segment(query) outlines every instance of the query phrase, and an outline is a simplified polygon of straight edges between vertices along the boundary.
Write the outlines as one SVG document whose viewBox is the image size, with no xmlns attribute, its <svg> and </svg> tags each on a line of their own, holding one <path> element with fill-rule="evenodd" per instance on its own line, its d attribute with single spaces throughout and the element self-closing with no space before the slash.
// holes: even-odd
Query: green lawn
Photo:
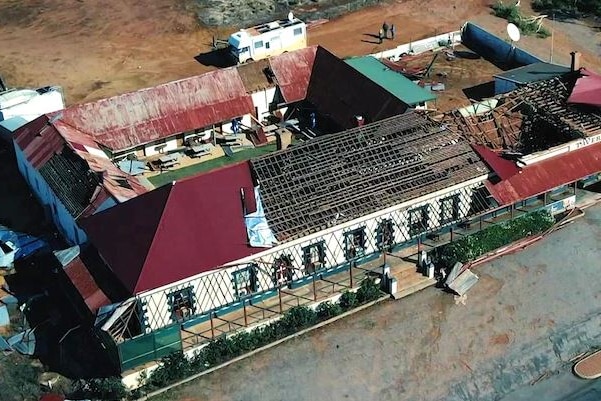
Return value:
<svg viewBox="0 0 601 401">
<path fill-rule="evenodd" d="M 261 147 L 248 149 L 236 152 L 232 157 L 225 156 L 213 159 L 190 166 L 175 170 L 165 172 L 159 175 L 148 178 L 151 183 L 156 187 L 159 187 L 177 180 L 191 176 L 201 172 L 212 170 L 229 164 L 247 160 L 273 152 L 276 150 L 276 144 L 272 143 Z"/>
</svg>

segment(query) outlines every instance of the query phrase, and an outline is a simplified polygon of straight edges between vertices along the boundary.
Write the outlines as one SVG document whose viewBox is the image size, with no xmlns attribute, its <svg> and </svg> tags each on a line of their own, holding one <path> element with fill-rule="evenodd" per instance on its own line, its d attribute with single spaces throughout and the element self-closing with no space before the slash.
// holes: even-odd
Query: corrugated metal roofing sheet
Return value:
<svg viewBox="0 0 601 401">
<path fill-rule="evenodd" d="M 126 149 L 180 133 L 208 126 L 250 113 L 254 110 L 252 101 L 235 67 L 214 71 L 201 75 L 105 99 L 68 108 L 62 111 L 62 120 L 68 124 L 93 136 L 94 140 L 115 151 Z"/>
<path fill-rule="evenodd" d="M 208 271 L 216 269 L 225 264 L 264 250 L 263 248 L 253 248 L 249 246 L 244 219 L 240 189 L 254 186 L 248 161 L 199 175 L 157 189 L 130 201 L 98 213 L 82 221 L 82 226 L 106 263 L 132 295 L 159 287 Z"/>
<path fill-rule="evenodd" d="M 494 75 L 494 77 L 520 84 L 524 84 L 546 80 L 554 78 L 570 72 L 570 68 L 554 64 L 543 62 L 537 62 L 513 69 Z"/>
<path fill-rule="evenodd" d="M 507 179 L 516 174 L 520 172 L 520 168 L 513 162 L 509 160 L 503 158 L 499 155 L 485 146 L 481 145 L 472 144 L 471 146 L 491 169 L 496 173 L 499 178 L 503 180 Z"/>
<path fill-rule="evenodd" d="M 487 181 L 486 185 L 493 197 L 502 205 L 508 205 L 527 198 L 544 193 L 552 189 L 578 180 L 601 171 L 601 143 L 600 143 L 553 157 L 525 167 L 517 174 L 496 184 Z"/>
<path fill-rule="evenodd" d="M 436 99 L 436 95 L 430 91 L 419 86 L 408 79 L 400 73 L 393 70 L 372 56 L 366 56 L 347 59 L 346 63 L 353 67 L 362 74 L 391 93 L 400 100 L 410 105 L 417 105 L 424 102 L 431 101 Z"/>
<path fill-rule="evenodd" d="M 99 156 L 103 153 L 91 137 L 58 119 L 51 120 L 47 115 L 43 115 L 29 123 L 17 131 L 15 135 L 15 141 L 33 167 L 40 171 L 54 155 L 61 153 L 66 146 L 70 147 L 81 159 L 85 161 L 91 171 L 101 174 L 102 178 L 101 187 L 94 198 L 89 200 L 89 204 L 82 207 L 84 212 L 77 212 L 83 217 L 93 213 L 109 196 L 113 196 L 119 203 L 147 192 L 146 188 L 134 177 L 123 172 L 106 157 Z M 71 197 L 70 192 L 73 188 L 54 186 L 53 191 L 66 204 Z M 77 173 L 73 171 L 63 171 L 59 169 L 51 174 L 58 176 Z M 95 151 L 96 154 L 90 153 L 89 150 Z"/>
<path fill-rule="evenodd" d="M 110 304 L 111 302 L 101 289 L 100 289 L 84 263 L 79 257 L 77 257 L 65 267 L 65 271 L 70 280 L 81 296 L 92 313 L 94 313 L 102 306 Z"/>
<path fill-rule="evenodd" d="M 309 83 L 311 78 L 318 46 L 313 46 L 287 53 L 269 59 L 270 65 L 277 78 L 278 84 L 283 97 L 288 104 L 306 99 Z"/>
<path fill-rule="evenodd" d="M 598 107 L 601 107 L 601 76 L 585 69 L 581 69 L 581 76 L 577 79 L 570 95 L 567 101 L 569 103 L 590 105 Z"/>
</svg>

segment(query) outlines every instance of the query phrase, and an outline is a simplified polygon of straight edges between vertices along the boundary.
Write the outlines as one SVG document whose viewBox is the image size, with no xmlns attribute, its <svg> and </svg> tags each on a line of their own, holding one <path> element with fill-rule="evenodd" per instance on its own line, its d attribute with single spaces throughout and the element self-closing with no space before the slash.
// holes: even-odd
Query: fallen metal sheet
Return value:
<svg viewBox="0 0 601 401">
<path fill-rule="evenodd" d="M 7 306 L 5 305 L 1 305 L 0 308 L 0 327 L 2 326 L 6 326 L 10 324 L 10 319 Z"/>
<path fill-rule="evenodd" d="M 40 239 L 23 233 L 15 232 L 4 226 L 0 226 L 0 242 L 2 243 L 2 247 L 0 247 L 0 266 L 7 267 L 11 265 L 13 261 L 29 255 L 39 250 L 48 247 L 47 243 Z"/>
<path fill-rule="evenodd" d="M 146 164 L 143 162 L 136 160 L 128 160 L 126 159 L 119 162 L 118 161 L 118 165 L 119 169 L 131 175 L 138 175 L 142 174 L 147 171 Z"/>
<path fill-rule="evenodd" d="M 35 349 L 36 340 L 34 334 L 34 329 L 28 329 L 25 331 L 20 333 L 13 336 L 8 339 L 8 344 L 15 350 L 22 354 L 27 355 L 34 355 Z"/>
<path fill-rule="evenodd" d="M 65 267 L 72 261 L 79 256 L 80 252 L 80 246 L 75 246 L 62 250 L 54 251 L 53 253 L 62 266 Z"/>
<path fill-rule="evenodd" d="M 13 349 L 4 337 L 0 336 L 0 351 L 5 352 L 10 351 L 14 350 Z"/>
<path fill-rule="evenodd" d="M 462 270 L 463 266 L 463 264 L 459 262 L 457 262 L 453 267 L 449 273 L 446 279 L 445 283 L 447 286 L 451 283 L 458 277 Z"/>
<path fill-rule="evenodd" d="M 468 269 L 463 272 L 452 282 L 448 285 L 450 289 L 454 291 L 461 296 L 467 293 L 478 281 L 479 277 Z"/>
</svg>

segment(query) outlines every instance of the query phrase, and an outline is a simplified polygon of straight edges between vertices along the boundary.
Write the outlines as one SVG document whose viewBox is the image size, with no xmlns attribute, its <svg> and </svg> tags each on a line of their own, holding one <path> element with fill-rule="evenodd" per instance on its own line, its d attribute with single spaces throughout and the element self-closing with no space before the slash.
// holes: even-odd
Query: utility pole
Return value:
<svg viewBox="0 0 601 401">
<path fill-rule="evenodd" d="M 553 63 L 554 43 L 554 13 L 552 14 L 551 33 L 551 40 L 550 59 L 550 63 Z"/>
</svg>

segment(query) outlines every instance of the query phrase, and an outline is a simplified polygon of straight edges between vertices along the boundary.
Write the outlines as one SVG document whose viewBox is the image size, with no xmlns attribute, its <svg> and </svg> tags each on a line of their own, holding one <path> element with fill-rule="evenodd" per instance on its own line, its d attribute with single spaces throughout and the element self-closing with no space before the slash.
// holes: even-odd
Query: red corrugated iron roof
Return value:
<svg viewBox="0 0 601 401">
<path fill-rule="evenodd" d="M 472 147 L 482 159 L 497 175 L 502 181 L 520 172 L 520 168 L 512 161 L 505 159 L 487 147 L 482 145 L 472 144 Z"/>
<path fill-rule="evenodd" d="M 93 136 L 94 140 L 115 151 L 126 149 L 180 133 L 208 126 L 250 113 L 255 109 L 235 66 L 210 72 L 202 75 L 171 82 L 150 88 L 68 108 L 62 111 L 62 120 L 72 126 Z"/>
<path fill-rule="evenodd" d="M 264 249 L 249 247 L 244 219 L 241 189 L 253 186 L 249 163 L 244 162 L 189 178 L 157 189 L 151 192 L 84 219 L 81 223 L 89 238 L 107 264 L 132 295 L 166 285 L 208 271 L 216 269 L 225 264 L 264 250 Z"/>
<path fill-rule="evenodd" d="M 522 168 L 521 172 L 496 184 L 487 181 L 486 185 L 492 196 L 502 205 L 506 205 L 544 193 L 552 189 L 578 180 L 601 171 L 601 143 L 600 143 L 553 157 Z"/>
<path fill-rule="evenodd" d="M 569 103 L 590 105 L 598 107 L 601 107 L 601 76 L 593 72 L 587 70 L 583 68 L 580 71 L 581 76 L 577 80 L 567 101 Z"/>
<path fill-rule="evenodd" d="M 65 272 L 77 290 L 92 313 L 94 313 L 102 306 L 109 305 L 111 302 L 101 289 L 100 289 L 84 263 L 79 257 L 77 257 L 65 267 Z"/>
<path fill-rule="evenodd" d="M 282 95 L 287 103 L 291 103 L 303 100 L 306 98 L 308 88 L 317 51 L 317 46 L 310 47 L 287 53 L 269 59 L 270 66 L 276 77 Z"/>
<path fill-rule="evenodd" d="M 55 154 L 61 152 L 66 145 L 74 150 L 78 156 L 85 160 L 91 170 L 102 175 L 102 187 L 95 198 L 90 200 L 90 207 L 84 211 L 80 217 L 84 217 L 93 213 L 108 197 L 112 196 L 119 202 L 123 202 L 148 191 L 136 178 L 122 171 L 109 160 L 98 147 L 96 143 L 91 137 L 67 124 L 60 119 L 51 120 L 48 115 L 42 115 L 15 132 L 14 140 L 34 168 L 39 169 Z"/>
</svg>

